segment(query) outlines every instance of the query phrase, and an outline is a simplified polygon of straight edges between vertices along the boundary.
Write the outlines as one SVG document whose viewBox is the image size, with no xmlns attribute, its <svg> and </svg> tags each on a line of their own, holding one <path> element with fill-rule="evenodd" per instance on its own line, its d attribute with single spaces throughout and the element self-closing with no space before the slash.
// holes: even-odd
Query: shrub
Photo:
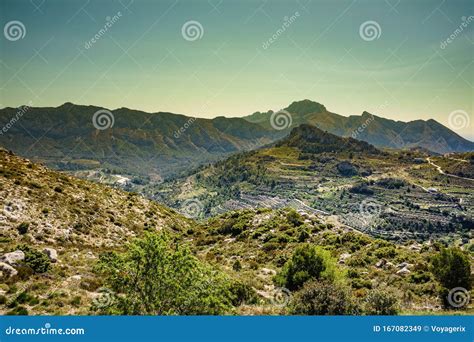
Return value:
<svg viewBox="0 0 474 342">
<path fill-rule="evenodd" d="M 232 267 L 234 271 L 239 272 L 242 268 L 241 262 L 238 260 L 236 260 L 233 264 L 233 266 Z"/>
<path fill-rule="evenodd" d="M 230 290 L 232 297 L 232 305 L 237 306 L 244 304 L 257 304 L 257 294 L 255 290 L 250 286 L 238 281 L 236 281 L 231 285 Z"/>
<path fill-rule="evenodd" d="M 369 292 L 366 298 L 364 309 L 365 313 L 369 315 L 396 315 L 398 312 L 398 303 L 397 299 L 393 294 L 383 291 L 377 289 Z"/>
<path fill-rule="evenodd" d="M 304 222 L 304 221 L 302 217 L 296 210 L 292 209 L 288 212 L 287 216 L 287 220 L 295 227 L 301 226 Z"/>
<path fill-rule="evenodd" d="M 471 270 L 469 258 L 461 249 L 452 247 L 454 248 L 444 248 L 431 259 L 431 269 L 433 274 L 443 287 L 450 289 L 457 287 L 462 287 L 466 289 L 471 289 Z"/>
<path fill-rule="evenodd" d="M 302 287 L 305 282 L 309 280 L 320 279 L 334 280 L 338 275 L 336 262 L 331 256 L 329 252 L 321 248 L 309 245 L 306 244 L 297 248 L 294 252 L 292 257 L 284 265 L 282 270 L 275 278 L 276 283 L 281 286 L 287 288 L 292 291 L 297 290 Z"/>
<path fill-rule="evenodd" d="M 350 193 L 353 193 L 367 195 L 373 195 L 374 193 L 374 191 L 370 188 L 366 182 L 361 182 L 352 186 L 349 190 Z"/>
<path fill-rule="evenodd" d="M 382 247 L 376 250 L 375 251 L 374 253 L 377 258 L 392 258 L 396 256 L 397 254 L 395 248 L 392 246 L 388 246 L 390 247 Z"/>
<path fill-rule="evenodd" d="M 26 234 L 28 232 L 29 224 L 29 223 L 24 222 L 20 224 L 17 228 L 18 233 L 22 235 Z"/>
<path fill-rule="evenodd" d="M 50 261 L 47 255 L 26 245 L 21 245 L 16 247 L 16 249 L 23 251 L 25 254 L 24 264 L 29 267 L 36 273 L 44 273 L 48 271 L 50 265 Z"/>
<path fill-rule="evenodd" d="M 449 308 L 450 304 L 448 300 L 448 294 L 450 290 L 459 287 L 469 290 L 471 289 L 471 269 L 469 257 L 463 251 L 458 248 L 453 247 L 451 248 L 442 248 L 439 253 L 434 256 L 431 260 L 431 268 L 432 272 L 441 285 L 441 288 L 439 294 L 441 301 L 445 308 Z"/>
<path fill-rule="evenodd" d="M 402 187 L 407 185 L 407 184 L 403 179 L 391 178 L 384 178 L 379 180 L 378 180 L 376 184 L 383 187 L 387 189 L 399 189 Z"/>
<path fill-rule="evenodd" d="M 355 307 L 351 299 L 351 296 L 348 290 L 345 286 L 326 281 L 312 281 L 306 283 L 300 291 L 296 293 L 290 305 L 290 311 L 292 314 L 303 315 L 345 315 L 354 313 Z"/>
<path fill-rule="evenodd" d="M 28 315 L 28 311 L 25 307 L 21 306 L 19 306 L 6 313 L 6 315 Z"/>
<path fill-rule="evenodd" d="M 230 289 L 231 283 L 223 274 L 212 271 L 210 267 L 200 261 L 190 253 L 188 249 L 181 246 L 172 244 L 164 232 L 154 233 L 146 232 L 144 238 L 134 240 L 126 252 L 121 254 L 113 253 L 102 254 L 96 269 L 103 277 L 106 285 L 113 291 L 119 294 L 109 307 L 100 309 L 105 313 L 111 314 L 148 315 L 169 315 L 222 314 L 230 311 L 232 296 Z"/>
</svg>

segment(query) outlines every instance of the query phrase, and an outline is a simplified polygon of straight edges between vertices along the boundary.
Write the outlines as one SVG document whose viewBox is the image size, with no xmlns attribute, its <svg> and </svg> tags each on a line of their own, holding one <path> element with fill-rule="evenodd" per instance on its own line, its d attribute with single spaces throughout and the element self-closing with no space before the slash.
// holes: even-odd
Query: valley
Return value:
<svg viewBox="0 0 474 342">
<path fill-rule="evenodd" d="M 440 303 L 436 269 L 431 264 L 447 244 L 442 241 L 419 242 L 402 238 L 395 243 L 353 229 L 325 212 L 313 210 L 301 200 L 275 203 L 281 208 L 240 208 L 197 221 L 135 194 L 72 177 L 18 157 L 5 150 L 0 150 L 0 194 L 2 209 L 0 227 L 1 280 L 0 295 L 2 314 L 52 314 L 56 315 L 97 314 L 156 314 L 161 311 L 146 309 L 130 290 L 116 282 L 129 274 L 125 272 L 118 279 L 107 271 L 114 265 L 113 260 L 132 248 L 144 248 L 149 243 L 171 243 L 169 253 L 179 248 L 188 248 L 193 256 L 186 257 L 209 278 L 195 279 L 181 303 L 169 304 L 155 298 L 156 310 L 170 310 L 176 314 L 228 314 L 251 315 L 286 314 L 410 314 L 431 313 L 456 314 L 473 312 L 469 306 L 462 311 L 446 309 Z M 334 296 L 343 296 L 343 306 L 307 310 L 301 307 L 301 298 L 309 286 L 324 286 L 325 282 L 333 282 Z M 309 159 L 297 161 L 282 145 L 278 150 L 263 153 L 264 158 L 281 154 L 286 156 L 285 162 L 273 164 L 280 171 L 287 170 L 282 179 L 293 179 L 303 166 L 313 165 Z M 324 273 L 310 273 L 294 284 L 289 272 L 301 253 L 315 262 L 322 262 Z M 274 202 L 262 195 L 261 197 L 241 196 L 249 205 L 264 202 L 270 207 Z M 174 276 L 170 268 L 168 272 L 166 298 L 176 289 L 172 282 Z M 464 244 L 456 240 L 449 243 L 472 253 L 474 244 Z M 340 182 L 338 188 L 341 192 L 351 186 L 349 182 Z M 217 306 L 202 303 L 197 298 L 207 298 Z M 123 272 L 127 264 L 119 264 L 117 272 Z M 327 169 L 324 177 L 331 177 L 332 169 Z M 321 197 L 327 190 L 313 191 Z M 304 191 L 302 197 L 308 197 L 314 192 Z M 260 151 L 251 153 L 256 159 Z M 379 299 L 387 303 L 380 307 Z M 126 300 L 133 300 L 133 308 Z M 212 280 L 212 287 L 205 285 Z"/>
<path fill-rule="evenodd" d="M 425 153 L 414 150 L 392 151 L 376 151 L 369 148 L 364 153 L 353 147 L 345 147 L 339 152 L 308 153 L 304 151 L 310 146 L 308 133 L 295 128 L 297 142 L 291 143 L 291 137 L 278 142 L 276 146 L 234 156 L 226 160 L 204 168 L 186 177 L 157 186 L 152 196 L 179 210 L 187 200 L 198 200 L 202 208 L 198 217 L 208 217 L 230 210 L 265 207 L 277 209 L 288 206 L 304 212 L 310 212 L 329 217 L 337 217 L 338 221 L 358 230 L 375 236 L 397 241 L 415 240 L 424 241 L 434 238 L 468 241 L 473 228 L 474 200 L 474 179 L 438 173 L 437 168 L 429 163 L 430 157 Z M 433 157 L 447 164 L 460 162 L 452 158 Z M 466 173 L 473 169 L 473 162 L 462 162 Z M 466 159 L 472 158 L 472 154 L 465 154 Z M 315 128 L 316 135 L 323 133 Z"/>
</svg>

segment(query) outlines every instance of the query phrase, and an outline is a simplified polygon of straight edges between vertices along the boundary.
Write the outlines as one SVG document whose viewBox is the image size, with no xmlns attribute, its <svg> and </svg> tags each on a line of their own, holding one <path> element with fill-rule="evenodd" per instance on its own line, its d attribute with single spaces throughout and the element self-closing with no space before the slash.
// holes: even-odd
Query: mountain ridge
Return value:
<svg viewBox="0 0 474 342">
<path fill-rule="evenodd" d="M 299 101 L 295 101 L 281 111 L 291 115 L 291 125 L 285 127 L 285 132 L 289 132 L 292 128 L 301 124 L 311 124 L 331 133 L 341 136 L 348 136 L 371 143 L 377 147 L 386 148 L 403 148 L 422 147 L 437 153 L 462 152 L 468 152 L 474 150 L 474 142 L 465 138 L 433 119 L 424 120 L 418 119 L 407 122 L 380 117 L 365 111 L 360 115 L 353 115 L 345 116 L 328 111 L 324 105 L 310 100 L 306 99 Z M 271 118 L 273 111 L 256 112 L 243 118 L 251 122 L 257 123 L 267 128 L 271 127 Z"/>
<path fill-rule="evenodd" d="M 214 162 L 231 154 L 267 146 L 289 134 L 291 129 L 301 124 L 310 124 L 337 136 L 350 137 L 367 142 L 378 148 L 427 149 L 437 153 L 474 150 L 474 144 L 432 119 L 405 122 L 382 118 L 364 111 L 361 116 L 353 115 L 347 117 L 329 112 L 324 105 L 310 100 L 293 101 L 285 110 L 291 115 L 292 124 L 280 131 L 271 125 L 272 110 L 264 113 L 257 112 L 247 117 L 233 117 L 197 118 L 169 112 L 147 112 L 123 107 L 112 110 L 93 105 L 78 105 L 68 102 L 56 107 L 28 107 L 0 109 L 0 123 L 5 123 L 0 133 L 0 144 L 22 156 L 46 163 L 50 167 L 62 170 L 81 170 L 99 167 L 119 173 L 149 177 L 158 174 L 162 178 L 174 176 L 205 163 Z M 95 127 L 93 120 L 96 112 L 110 113 L 110 127 Z"/>
</svg>

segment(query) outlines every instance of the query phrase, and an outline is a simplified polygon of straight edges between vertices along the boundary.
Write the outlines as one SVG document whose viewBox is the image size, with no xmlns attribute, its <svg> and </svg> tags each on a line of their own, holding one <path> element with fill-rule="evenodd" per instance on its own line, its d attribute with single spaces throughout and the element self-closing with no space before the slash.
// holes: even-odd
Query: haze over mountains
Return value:
<svg viewBox="0 0 474 342">
<path fill-rule="evenodd" d="M 308 100 L 294 102 L 284 110 L 291 115 L 291 125 L 279 131 L 272 126 L 272 112 L 257 113 L 241 118 L 218 117 L 213 119 L 194 118 L 179 114 L 158 112 L 151 113 L 125 108 L 112 110 L 114 125 L 104 130 L 98 130 L 93 124 L 93 114 L 103 108 L 66 103 L 56 108 L 28 108 L 10 128 L 0 134 L 0 145 L 20 155 L 42 161 L 55 168 L 66 170 L 100 168 L 109 168 L 121 173 L 135 173 L 165 177 L 236 152 L 255 149 L 273 142 L 287 135 L 293 127 L 303 124 L 313 125 L 325 131 L 344 137 L 351 136 L 380 148 L 405 148 L 422 147 L 437 153 L 473 151 L 474 144 L 434 120 L 404 122 L 385 119 L 365 112 L 360 116 L 344 116 L 329 112 L 324 105 Z M 5 108 L 0 111 L 0 122 L 4 125 L 17 115 L 18 108 Z"/>
</svg>

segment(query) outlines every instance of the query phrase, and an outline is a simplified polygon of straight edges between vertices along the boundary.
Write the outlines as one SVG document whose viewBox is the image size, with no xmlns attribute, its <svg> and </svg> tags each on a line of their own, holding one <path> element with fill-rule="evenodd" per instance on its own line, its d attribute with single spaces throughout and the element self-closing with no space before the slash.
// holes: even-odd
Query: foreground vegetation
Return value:
<svg viewBox="0 0 474 342">
<path fill-rule="evenodd" d="M 364 234 L 326 216 L 287 208 L 275 209 L 265 208 L 231 211 L 203 221 L 194 221 L 139 196 L 73 178 L 19 158 L 5 151 L 0 151 L 1 233 L 0 237 L 1 263 L 0 305 L 2 314 L 175 314 L 189 315 L 200 314 L 299 314 L 310 315 L 341 314 L 473 313 L 469 303 L 459 307 L 450 306 L 446 293 L 458 286 L 471 291 L 472 245 L 466 244 L 451 248 L 444 240 L 419 243 L 414 240 L 396 243 Z"/>
</svg>

